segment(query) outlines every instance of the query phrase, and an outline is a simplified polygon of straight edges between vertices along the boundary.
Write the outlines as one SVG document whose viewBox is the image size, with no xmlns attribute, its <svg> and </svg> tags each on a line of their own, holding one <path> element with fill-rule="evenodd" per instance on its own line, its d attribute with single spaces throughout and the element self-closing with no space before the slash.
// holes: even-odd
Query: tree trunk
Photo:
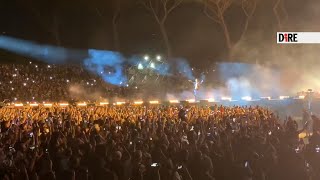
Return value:
<svg viewBox="0 0 320 180">
<path fill-rule="evenodd" d="M 223 16 L 222 14 L 221 16 L 221 24 L 225 38 L 226 43 L 228 51 L 227 59 L 228 58 L 230 58 L 231 53 L 233 46 L 233 44 L 231 40 L 229 31 L 227 25 Z"/>
<path fill-rule="evenodd" d="M 163 40 L 165 44 L 166 49 L 166 53 L 167 57 L 171 57 L 172 55 L 171 47 L 167 32 L 165 27 L 164 23 L 161 23 L 160 21 L 159 25 Z"/>
</svg>

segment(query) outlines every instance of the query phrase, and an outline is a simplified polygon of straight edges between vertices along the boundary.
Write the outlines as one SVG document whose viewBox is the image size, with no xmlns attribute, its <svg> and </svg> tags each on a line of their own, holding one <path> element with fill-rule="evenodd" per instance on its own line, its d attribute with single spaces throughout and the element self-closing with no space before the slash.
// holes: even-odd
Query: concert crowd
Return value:
<svg viewBox="0 0 320 180">
<path fill-rule="evenodd" d="M 74 106 L 62 107 L 55 105 L 51 107 L 1 107 L 0 112 L 1 125 L 0 142 L 0 179 L 8 179 L 53 180 L 57 179 L 84 180 L 106 179 L 115 180 L 234 180 L 289 180 L 320 179 L 320 152 L 319 119 L 314 116 L 308 122 L 313 121 L 313 134 L 304 139 L 299 139 L 299 135 L 304 129 L 298 129 L 297 123 L 289 117 L 283 124 L 277 116 L 267 109 L 260 107 L 188 106 L 164 106 L 160 105 L 140 106 L 96 106 L 78 107 Z"/>
</svg>

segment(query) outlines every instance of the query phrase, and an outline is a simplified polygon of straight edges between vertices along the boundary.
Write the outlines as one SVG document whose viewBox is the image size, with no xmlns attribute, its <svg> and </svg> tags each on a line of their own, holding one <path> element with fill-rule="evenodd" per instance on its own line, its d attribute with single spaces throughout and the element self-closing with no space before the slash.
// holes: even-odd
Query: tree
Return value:
<svg viewBox="0 0 320 180">
<path fill-rule="evenodd" d="M 288 18 L 288 14 L 286 10 L 284 0 L 276 0 L 273 6 L 273 10 L 274 14 L 276 17 L 278 30 L 280 30 L 280 32 L 283 28 L 283 21 L 286 21 Z M 283 19 L 280 17 L 284 17 Z"/>
<path fill-rule="evenodd" d="M 257 0 L 241 0 L 241 7 L 243 12 L 245 16 L 245 22 L 243 27 L 242 32 L 237 42 L 232 41 L 228 25 L 226 21 L 225 15 L 227 11 L 232 5 L 236 4 L 234 0 L 203 0 L 204 8 L 204 12 L 207 17 L 220 25 L 223 31 L 226 43 L 229 53 L 229 55 L 236 43 L 242 40 L 248 28 L 250 20 L 251 20 L 254 13 L 256 9 L 257 4 Z"/>
<path fill-rule="evenodd" d="M 152 14 L 156 21 L 159 26 L 160 31 L 166 48 L 166 53 L 168 57 L 172 57 L 172 51 L 170 42 L 167 31 L 165 25 L 166 22 L 171 12 L 175 9 L 181 4 L 183 0 L 141 0 L 141 4 Z"/>
<path fill-rule="evenodd" d="M 120 16 L 122 12 L 124 5 L 122 0 L 113 0 L 111 1 L 112 13 L 112 30 L 114 46 L 115 50 L 120 51 L 120 43 L 119 28 L 118 28 L 120 20 Z M 106 15 L 105 15 L 107 12 L 100 10 L 103 9 L 107 9 L 102 7 L 104 6 L 97 6 L 96 9 L 98 15 L 102 18 L 106 17 Z"/>
</svg>

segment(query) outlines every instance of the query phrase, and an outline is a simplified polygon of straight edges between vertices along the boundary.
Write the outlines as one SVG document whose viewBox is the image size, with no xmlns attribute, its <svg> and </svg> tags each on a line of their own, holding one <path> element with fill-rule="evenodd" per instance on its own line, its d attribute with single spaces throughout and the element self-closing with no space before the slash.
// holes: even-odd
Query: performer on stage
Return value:
<svg viewBox="0 0 320 180">
<path fill-rule="evenodd" d="M 197 99 L 197 93 L 200 86 L 203 82 L 203 81 L 202 79 L 199 83 L 199 81 L 196 77 L 195 81 L 188 80 L 193 83 L 194 87 L 194 91 L 193 91 L 195 99 L 196 101 Z"/>
</svg>

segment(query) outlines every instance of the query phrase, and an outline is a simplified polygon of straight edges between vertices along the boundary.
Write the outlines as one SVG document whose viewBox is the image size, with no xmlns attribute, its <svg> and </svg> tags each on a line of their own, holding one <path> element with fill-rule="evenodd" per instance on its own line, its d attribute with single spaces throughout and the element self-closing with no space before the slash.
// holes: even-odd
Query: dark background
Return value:
<svg viewBox="0 0 320 180">
<path fill-rule="evenodd" d="M 16 0 L 1 0 L 0 7 L 0 32 L 5 35 L 11 36 L 43 43 L 64 46 L 62 47 L 85 49 L 90 48 L 114 50 L 114 45 L 112 33 L 112 24 L 113 4 L 112 0 Z M 199 3 L 187 1 L 170 14 L 166 26 L 172 46 L 174 56 L 186 58 L 193 66 L 200 67 L 205 67 L 209 64 L 219 61 L 224 61 L 227 52 L 223 34 L 220 26 L 206 17 L 203 12 L 203 6 Z M 138 3 L 138 0 L 122 0 L 125 5 L 121 12 L 119 23 L 120 51 L 126 55 L 151 53 L 149 54 L 164 54 L 164 47 L 158 26 L 153 17 L 145 8 Z M 259 47 L 261 43 L 271 47 L 275 45 L 276 40 L 274 35 L 277 31 L 277 22 L 273 12 L 273 8 L 274 0 L 260 0 L 255 15 L 249 26 L 247 34 L 249 43 L 253 46 Z M 285 7 L 288 13 L 289 17 L 284 30 L 297 31 L 307 31 L 313 28 L 319 29 L 319 25 L 312 23 L 308 23 L 314 16 L 314 11 L 309 8 L 315 7 L 316 0 L 285 0 Z M 226 17 L 229 28 L 231 32 L 231 37 L 236 41 L 240 33 L 244 18 L 240 8 L 235 7 L 228 10 Z M 0 62 L 16 62 L 25 59 L 4 51 L 0 51 Z M 58 26 L 59 42 L 52 32 L 54 22 L 53 18 L 55 15 Z"/>
</svg>

